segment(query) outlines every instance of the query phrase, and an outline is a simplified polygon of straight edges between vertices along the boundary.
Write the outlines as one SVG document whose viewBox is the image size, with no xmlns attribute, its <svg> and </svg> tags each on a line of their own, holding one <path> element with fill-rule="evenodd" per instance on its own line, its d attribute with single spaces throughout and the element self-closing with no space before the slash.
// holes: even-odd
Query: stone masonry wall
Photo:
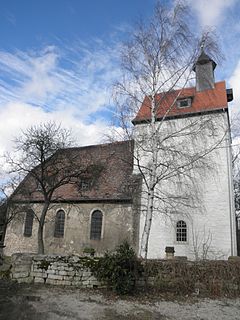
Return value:
<svg viewBox="0 0 240 320">
<path fill-rule="evenodd" d="M 148 278 L 148 287 L 163 293 L 170 292 L 178 295 L 189 294 L 207 296 L 240 296 L 240 257 L 229 257 L 228 261 L 211 260 L 205 261 L 190 261 L 176 257 L 170 260 L 148 260 L 147 264 L 143 263 L 145 276 L 138 279 L 136 284 L 139 288 L 145 285 L 144 279 Z M 90 267 L 98 260 L 90 257 L 67 256 L 13 254 L 12 260 L 11 278 L 18 282 L 37 283 L 88 288 L 104 287 L 104 284 L 98 282 L 92 274 Z"/>
<path fill-rule="evenodd" d="M 95 249 L 96 255 L 102 255 L 107 250 L 114 250 L 115 247 L 126 240 L 134 247 L 137 241 L 134 228 L 138 222 L 138 218 L 137 211 L 131 203 L 82 203 L 78 204 L 56 203 L 49 208 L 44 227 L 44 240 L 45 254 L 64 255 L 82 255 L 85 248 L 91 247 Z M 33 222 L 32 236 L 24 236 L 25 214 L 25 210 L 23 205 L 23 212 L 18 214 L 11 222 L 8 226 L 5 239 L 4 255 L 10 256 L 15 253 L 33 253 L 37 254 L 38 250 L 37 246 L 38 222 L 36 217 Z M 90 239 L 91 214 L 96 210 L 100 210 L 103 214 L 101 239 L 97 240 Z M 65 213 L 64 237 L 55 237 L 54 235 L 56 214 L 59 210 L 63 210 Z M 31 208 L 37 216 L 40 216 L 43 204 L 41 203 L 31 204 Z"/>
<path fill-rule="evenodd" d="M 27 283 L 32 282 L 31 272 L 33 255 L 27 254 L 22 254 L 18 253 L 12 255 L 12 259 L 11 278 L 16 281 L 18 282 L 22 282 Z"/>
<path fill-rule="evenodd" d="M 18 282 L 44 283 L 54 285 L 62 285 L 84 287 L 92 288 L 101 286 L 101 285 L 92 274 L 88 266 L 89 261 L 93 261 L 87 257 L 70 256 L 40 255 L 14 254 L 12 257 L 12 264 L 11 277 Z"/>
</svg>

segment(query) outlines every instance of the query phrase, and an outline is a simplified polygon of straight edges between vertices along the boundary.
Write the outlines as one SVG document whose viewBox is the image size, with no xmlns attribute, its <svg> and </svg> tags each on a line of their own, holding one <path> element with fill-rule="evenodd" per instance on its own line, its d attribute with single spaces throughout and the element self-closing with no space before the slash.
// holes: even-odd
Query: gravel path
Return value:
<svg viewBox="0 0 240 320">
<path fill-rule="evenodd" d="M 219 300 L 201 299 L 194 302 L 164 301 L 160 300 L 140 302 L 106 297 L 102 294 L 97 292 L 75 289 L 44 286 L 35 286 L 10 284 L 9 283 L 0 283 L 0 320 L 93 320 L 153 320 L 151 319 L 165 320 L 169 319 L 186 320 L 240 320 L 240 299 L 223 299 Z"/>
</svg>

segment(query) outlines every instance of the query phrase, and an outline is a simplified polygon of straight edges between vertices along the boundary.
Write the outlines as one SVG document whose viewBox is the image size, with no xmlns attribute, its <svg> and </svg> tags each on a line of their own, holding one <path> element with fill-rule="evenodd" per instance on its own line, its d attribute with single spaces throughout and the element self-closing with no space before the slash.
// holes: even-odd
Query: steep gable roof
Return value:
<svg viewBox="0 0 240 320">
<path fill-rule="evenodd" d="M 202 51 L 195 64 L 193 67 L 194 72 L 195 71 L 196 65 L 206 64 L 207 63 L 212 62 L 213 69 L 217 68 L 216 67 L 216 64 L 214 60 L 209 57 L 204 51 Z"/>
<path fill-rule="evenodd" d="M 159 105 L 156 112 L 157 119 L 159 120 L 163 118 L 176 117 L 182 116 L 193 115 L 197 113 L 201 113 L 225 109 L 228 107 L 227 102 L 227 97 L 225 81 L 220 81 L 222 82 L 215 83 L 215 88 L 210 90 L 205 90 L 200 92 L 196 91 L 196 87 L 186 88 L 182 89 L 159 94 L 155 97 L 156 101 Z M 150 108 L 151 104 L 149 96 L 145 98 L 136 116 L 133 120 L 133 124 L 149 121 L 151 117 L 151 112 Z M 178 108 L 177 104 L 177 100 L 183 99 L 186 98 L 191 98 L 192 102 L 191 107 L 182 108 Z"/>
<path fill-rule="evenodd" d="M 132 198 L 131 190 L 130 186 L 132 182 L 133 158 L 133 141 L 121 141 L 123 142 L 118 142 L 74 148 L 69 148 L 60 150 L 63 160 L 67 163 L 68 159 L 74 159 L 76 165 L 79 165 L 79 170 L 83 165 L 91 170 L 96 170 L 96 174 L 90 176 L 94 178 L 89 189 L 83 190 L 78 186 L 82 178 L 85 179 L 85 175 L 77 181 L 60 186 L 54 194 L 53 200 L 66 201 L 82 201 L 86 202 L 91 201 L 102 201 L 106 200 L 117 201 L 130 201 Z M 36 185 L 31 183 L 31 177 L 27 176 L 19 186 L 17 191 L 12 199 L 14 201 L 22 201 L 39 202 L 43 201 L 43 197 L 41 193 L 36 190 Z M 27 194 L 20 190 L 30 190 Z"/>
</svg>

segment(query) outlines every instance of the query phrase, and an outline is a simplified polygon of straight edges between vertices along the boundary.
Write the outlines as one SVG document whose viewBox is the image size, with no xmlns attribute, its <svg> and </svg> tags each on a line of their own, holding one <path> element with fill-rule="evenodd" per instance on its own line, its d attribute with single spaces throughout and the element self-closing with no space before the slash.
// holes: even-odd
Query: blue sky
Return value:
<svg viewBox="0 0 240 320">
<path fill-rule="evenodd" d="M 152 13 L 155 1 L 151 0 L 124 0 L 120 1 L 108 0 L 0 0 L 0 116 L 1 120 L 0 133 L 0 154 L 10 149 L 12 145 L 12 139 L 23 129 L 30 125 L 50 120 L 57 120 L 64 126 L 72 128 L 74 136 L 80 145 L 92 144 L 100 142 L 106 130 L 111 113 L 111 85 L 119 76 L 118 55 L 121 41 L 127 37 L 133 23 L 140 16 L 147 19 Z M 235 99 L 231 107 L 235 111 L 239 110 L 240 102 L 240 22 L 238 16 L 240 9 L 240 3 L 236 0 L 188 0 L 193 14 L 192 27 L 198 30 L 207 25 L 213 26 L 217 30 L 225 58 L 221 65 L 216 68 L 216 80 L 226 80 L 228 87 L 233 87 Z M 171 5 L 173 1 L 165 1 L 166 5 Z"/>
<path fill-rule="evenodd" d="M 5 48 L 11 49 L 18 48 L 25 50 L 55 42 L 56 37 L 63 41 L 67 40 L 71 42 L 79 38 L 83 41 L 96 37 L 105 38 L 122 26 L 129 24 L 140 15 L 150 15 L 154 1 L 152 0 L 132 0 L 128 1 L 98 0 L 91 0 L 87 1 L 81 0 L 44 0 L 40 1 L 34 0 L 1 0 L 0 4 L 1 8 L 1 22 L 0 35 Z"/>
</svg>

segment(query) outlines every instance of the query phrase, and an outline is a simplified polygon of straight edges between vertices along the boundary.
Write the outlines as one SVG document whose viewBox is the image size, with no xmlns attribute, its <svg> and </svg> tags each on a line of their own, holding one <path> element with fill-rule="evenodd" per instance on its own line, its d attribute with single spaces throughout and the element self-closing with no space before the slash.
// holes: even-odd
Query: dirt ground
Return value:
<svg viewBox="0 0 240 320">
<path fill-rule="evenodd" d="M 202 320 L 240 320 L 240 299 L 223 299 L 219 300 L 201 299 L 190 299 L 175 301 L 165 301 L 159 298 L 150 299 L 128 298 L 121 299 L 115 296 L 110 296 L 100 291 L 87 290 L 59 287 L 23 285 L 19 285 L 5 281 L 0 281 L 0 320 L 92 320 L 90 319 L 99 320 L 148 320 L 152 319 L 167 320 L 167 319 Z"/>
</svg>

